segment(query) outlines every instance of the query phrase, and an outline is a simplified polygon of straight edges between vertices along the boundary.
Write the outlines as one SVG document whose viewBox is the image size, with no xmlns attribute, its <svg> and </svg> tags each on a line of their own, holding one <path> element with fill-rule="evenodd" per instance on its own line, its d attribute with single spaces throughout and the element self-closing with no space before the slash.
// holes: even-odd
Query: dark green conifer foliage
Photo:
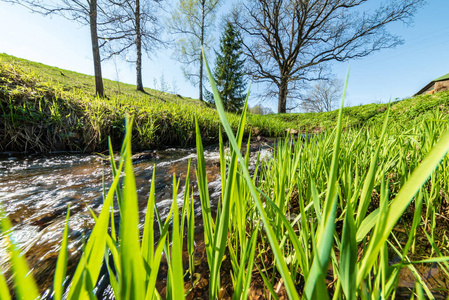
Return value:
<svg viewBox="0 0 449 300">
<path fill-rule="evenodd" d="M 241 56 L 242 52 L 242 39 L 239 33 L 232 24 L 228 22 L 225 31 L 220 40 L 220 49 L 217 55 L 215 63 L 214 75 L 219 92 L 226 110 L 235 112 L 240 110 L 244 104 L 246 92 L 246 82 L 244 78 L 244 60 Z"/>
</svg>

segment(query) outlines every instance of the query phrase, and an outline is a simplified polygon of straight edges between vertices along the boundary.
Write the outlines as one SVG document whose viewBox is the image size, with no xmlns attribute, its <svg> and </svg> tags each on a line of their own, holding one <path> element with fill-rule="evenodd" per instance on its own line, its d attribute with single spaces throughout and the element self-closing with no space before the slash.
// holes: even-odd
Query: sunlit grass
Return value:
<svg viewBox="0 0 449 300">
<path fill-rule="evenodd" d="M 408 268 L 416 279 L 416 287 L 409 296 L 434 298 L 433 292 L 416 268 L 416 264 L 434 264 L 449 279 L 448 249 L 438 247 L 438 221 L 445 212 L 449 198 L 449 135 L 447 117 L 437 110 L 429 118 L 412 120 L 405 131 L 402 125 L 390 125 L 394 107 L 387 107 L 381 123 L 362 128 L 344 128 L 345 110 L 340 110 L 335 127 L 304 140 L 287 137 L 277 142 L 271 156 L 257 160 L 254 173 L 249 170 L 249 150 L 242 154 L 241 150 L 247 121 L 246 106 L 235 127 L 229 121 L 215 87 L 211 81 L 221 125 L 228 138 L 231 156 L 227 157 L 219 125 L 218 129 L 222 191 L 216 216 L 211 210 L 203 145 L 199 114 L 194 122 L 197 153 L 196 178 L 201 205 L 205 248 L 209 273 L 209 299 L 218 299 L 223 296 L 222 279 L 227 275 L 233 286 L 227 292 L 234 299 L 247 299 L 251 292 L 251 283 L 255 278 L 262 279 L 270 296 L 276 300 L 283 291 L 291 299 L 383 299 L 395 298 L 401 269 Z M 110 156 L 114 179 L 104 199 L 104 204 L 99 215 L 92 215 L 96 222 L 67 292 L 69 299 L 94 298 L 93 291 L 98 279 L 101 265 L 106 263 L 116 299 L 184 299 L 190 291 L 183 288 L 186 275 L 192 279 L 195 273 L 194 212 L 192 186 L 187 176 L 182 201 L 178 202 L 179 179 L 173 175 L 173 200 L 169 215 L 164 221 L 159 214 L 154 193 L 154 169 L 143 231 L 138 231 L 137 190 L 131 158 L 134 118 L 127 118 L 125 136 L 117 163 L 110 143 Z M 15 278 L 14 289 L 25 299 L 35 299 L 36 289 L 23 258 L 11 243 L 10 251 Z M 55 280 L 55 298 L 59 297 L 64 279 L 67 252 L 63 248 L 60 253 Z M 155 288 L 163 256 L 168 268 L 164 294 Z M 3 274 L 0 278 L 0 295 L 6 299 L 9 295 Z M 231 265 L 230 274 L 222 274 L 221 267 L 227 259 Z M 3 217 L 2 230 L 7 238 L 10 225 Z M 114 200 L 118 205 L 120 213 L 116 217 L 112 212 Z M 430 252 L 418 253 L 417 248 L 429 245 Z M 115 217 L 120 218 L 119 233 L 113 225 Z M 394 229 L 399 226 L 406 234 L 405 240 Z M 183 259 L 183 245 L 186 245 L 188 259 Z M 62 244 L 67 245 L 67 226 Z M 109 264 L 109 254 L 114 262 L 114 269 Z M 155 219 L 160 229 L 155 229 Z"/>
<path fill-rule="evenodd" d="M 221 124 L 216 110 L 205 103 L 197 100 L 149 89 L 144 93 L 135 90 L 135 86 L 112 81 L 105 80 L 106 98 L 97 98 L 94 94 L 94 77 L 47 66 L 0 54 L 0 113 L 3 117 L 1 125 L 5 127 L 0 144 L 0 151 L 14 150 L 19 151 L 46 152 L 54 150 L 93 151 L 101 151 L 107 148 L 108 135 L 117 146 L 124 137 L 124 120 L 127 113 L 134 116 L 132 143 L 135 150 L 171 145 L 182 146 L 193 146 L 195 142 L 195 120 L 196 118 L 205 144 L 217 143 Z M 266 119 L 262 116 L 252 115 L 244 129 L 245 135 L 251 132 L 266 136 L 282 136 L 289 123 L 284 121 Z M 237 114 L 226 113 L 233 130 L 237 129 L 240 118 Z"/>
</svg>

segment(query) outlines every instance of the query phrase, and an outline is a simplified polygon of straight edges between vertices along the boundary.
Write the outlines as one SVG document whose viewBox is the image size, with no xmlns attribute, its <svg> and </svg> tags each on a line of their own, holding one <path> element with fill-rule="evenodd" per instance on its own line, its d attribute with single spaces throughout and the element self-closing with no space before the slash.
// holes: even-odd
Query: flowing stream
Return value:
<svg viewBox="0 0 449 300">
<path fill-rule="evenodd" d="M 69 236 L 69 254 L 68 271 L 74 270 L 82 249 L 83 239 L 87 238 L 94 224 L 89 207 L 99 214 L 103 200 L 103 180 L 107 191 L 112 179 L 110 163 L 96 155 L 55 155 L 49 156 L 0 154 L 0 205 L 11 221 L 13 227 L 12 239 L 26 256 L 30 267 L 41 291 L 45 295 L 46 291 L 51 285 L 57 257 L 60 247 L 67 208 L 70 203 Z M 156 198 L 158 209 L 162 216 L 167 215 L 172 202 L 172 191 L 173 173 L 180 179 L 180 192 L 182 193 L 189 160 L 192 159 L 191 174 L 191 183 L 196 191 L 194 166 L 196 166 L 196 152 L 195 148 L 187 149 L 171 148 L 140 153 L 133 156 L 133 164 L 136 181 L 142 224 L 146 208 L 152 178 L 153 168 L 156 168 L 155 178 Z M 217 147 L 209 147 L 204 150 L 211 199 L 216 202 L 211 204 L 213 209 L 221 192 L 219 154 Z M 9 269 L 5 239 L 0 239 L 0 267 L 4 272 Z M 200 216 L 201 212 L 198 195 L 194 193 L 196 216 Z M 256 156 L 259 147 L 252 147 L 252 157 Z M 265 143 L 264 155 L 269 153 L 268 147 Z"/>
<path fill-rule="evenodd" d="M 44 299 L 47 299 L 52 282 L 55 266 L 61 243 L 67 208 L 70 203 L 68 275 L 73 272 L 79 259 L 83 243 L 83 239 L 87 239 L 94 223 L 88 207 L 98 214 L 103 203 L 103 181 L 107 191 L 112 179 L 110 163 L 96 155 L 65 154 L 46 156 L 32 155 L 26 156 L 11 154 L 0 154 L 0 207 L 10 219 L 13 227 L 12 239 L 25 255 Z M 155 181 L 157 207 L 163 218 L 168 214 L 172 201 L 172 191 L 173 173 L 180 179 L 180 194 L 177 200 L 181 199 L 189 158 L 192 162 L 191 171 L 191 185 L 194 189 L 196 219 L 200 219 L 201 213 L 195 179 L 196 152 L 194 148 L 189 149 L 169 148 L 171 149 L 143 152 L 133 156 L 133 161 L 142 227 L 154 168 L 156 168 Z M 212 201 L 211 205 L 214 210 L 221 192 L 219 154 L 217 147 L 207 147 L 204 152 L 210 192 Z M 7 244 L 0 231 L 0 271 L 6 272 L 6 277 L 11 280 L 8 260 L 9 256 L 6 250 Z M 420 271 L 434 290 L 443 284 L 438 275 L 434 274 L 437 266 L 431 266 Z M 252 168 L 259 149 L 262 157 L 270 155 L 272 149 L 265 141 L 251 146 Z M 399 290 L 413 288 L 414 278 L 406 268 L 400 276 Z"/>
</svg>

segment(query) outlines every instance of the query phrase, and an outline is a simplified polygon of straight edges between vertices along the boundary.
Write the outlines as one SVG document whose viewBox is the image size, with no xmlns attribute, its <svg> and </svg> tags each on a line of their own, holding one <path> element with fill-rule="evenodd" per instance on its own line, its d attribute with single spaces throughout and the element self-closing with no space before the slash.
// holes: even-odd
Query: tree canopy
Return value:
<svg viewBox="0 0 449 300">
<path fill-rule="evenodd" d="M 295 0 L 291 1 L 279 0 L 250 0 L 240 3 L 234 12 L 232 20 L 237 28 L 241 30 L 243 37 L 244 52 L 248 59 L 250 73 L 255 81 L 267 82 L 269 86 L 267 94 L 278 97 L 278 113 L 285 113 L 288 95 L 292 91 L 301 87 L 301 83 L 308 80 L 315 80 L 323 78 L 323 69 L 328 62 L 335 61 L 345 61 L 350 59 L 363 57 L 380 50 L 393 47 L 401 43 L 401 39 L 387 30 L 386 26 L 391 23 L 399 21 L 410 22 L 417 9 L 426 1 L 422 0 L 392 0 L 379 5 L 376 10 L 369 10 L 366 5 L 375 2 L 371 0 Z"/>
</svg>

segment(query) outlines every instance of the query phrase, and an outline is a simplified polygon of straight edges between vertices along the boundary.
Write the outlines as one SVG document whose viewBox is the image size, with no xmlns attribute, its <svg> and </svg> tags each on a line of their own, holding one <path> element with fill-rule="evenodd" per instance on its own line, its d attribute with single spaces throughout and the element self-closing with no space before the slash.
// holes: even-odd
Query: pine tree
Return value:
<svg viewBox="0 0 449 300">
<path fill-rule="evenodd" d="M 240 110 L 244 106 L 246 83 L 244 77 L 244 60 L 241 56 L 242 52 L 242 39 L 239 33 L 232 24 L 228 21 L 225 31 L 220 40 L 220 50 L 216 57 L 214 73 L 216 84 L 226 110 L 235 112 Z"/>
</svg>

